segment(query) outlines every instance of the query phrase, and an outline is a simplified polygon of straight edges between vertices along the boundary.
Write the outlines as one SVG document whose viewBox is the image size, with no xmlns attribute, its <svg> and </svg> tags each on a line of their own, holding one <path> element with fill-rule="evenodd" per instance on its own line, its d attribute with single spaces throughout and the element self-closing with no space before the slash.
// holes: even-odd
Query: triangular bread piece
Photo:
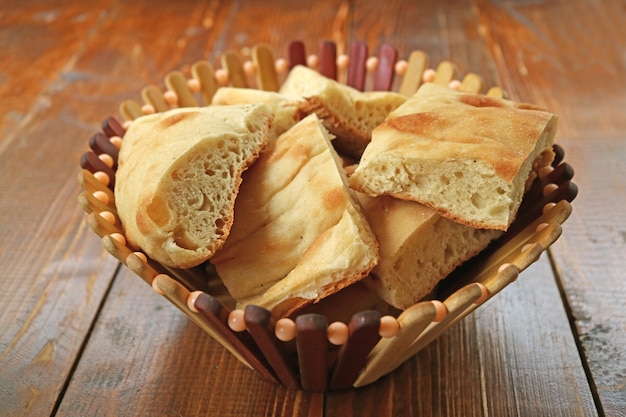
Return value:
<svg viewBox="0 0 626 417">
<path fill-rule="evenodd" d="M 336 137 L 333 144 L 340 153 L 358 159 L 371 139 L 372 130 L 378 125 L 384 121 L 387 115 L 405 101 L 406 97 L 398 93 L 383 91 L 374 91 L 362 92 L 346 85 L 326 77 L 313 69 L 299 65 L 291 69 L 287 78 L 279 90 L 280 95 L 296 100 L 294 104 L 305 114 L 315 113 L 323 122 L 325 127 Z"/>
<path fill-rule="evenodd" d="M 231 294 L 241 305 L 252 304 L 267 308 L 277 317 L 286 316 L 303 306 L 319 300 L 365 277 L 378 261 L 377 242 L 351 190 L 347 186 L 347 180 L 341 166 L 341 161 L 331 145 L 330 136 L 315 115 L 310 115 L 268 145 L 254 165 L 246 172 L 235 208 L 235 221 L 230 235 L 222 249 L 216 253 L 211 262 Z"/>
<path fill-rule="evenodd" d="M 488 229 L 475 229 L 449 220 L 441 216 L 435 211 L 415 202 L 397 199 L 389 196 L 371 197 L 358 192 L 358 198 L 379 244 L 380 260 L 368 278 L 362 282 L 372 289 L 383 299 L 394 307 L 405 309 L 416 303 L 432 291 L 440 280 L 444 278 L 458 266 L 487 247 L 490 241 L 500 236 L 504 232 Z"/>
<path fill-rule="evenodd" d="M 153 259 L 165 265 L 182 268 L 195 266 L 207 260 L 221 246 L 228 235 L 232 224 L 234 203 L 241 181 L 241 174 L 257 157 L 267 143 L 272 114 L 266 105 L 243 105 L 238 106 L 183 108 L 141 117 L 133 122 L 124 137 L 120 151 L 115 190 L 117 210 L 123 225 L 127 239 L 132 246 L 140 248 Z"/>
<path fill-rule="evenodd" d="M 557 127 L 557 116 L 534 106 L 477 94 L 464 93 L 448 87 L 427 82 L 415 94 L 388 116 L 387 120 L 374 130 L 371 142 L 366 149 L 358 166 L 350 179 L 350 186 L 371 195 L 391 195 L 401 199 L 417 201 L 436 210 L 442 215 L 454 221 L 473 227 L 506 230 L 516 215 L 528 182 L 538 167 L 549 164 L 553 157 L 551 147 Z"/>
</svg>

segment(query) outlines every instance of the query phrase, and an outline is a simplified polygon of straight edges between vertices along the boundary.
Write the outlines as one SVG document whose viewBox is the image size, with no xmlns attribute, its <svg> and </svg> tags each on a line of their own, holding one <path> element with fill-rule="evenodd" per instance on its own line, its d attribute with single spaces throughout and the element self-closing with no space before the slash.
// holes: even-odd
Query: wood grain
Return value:
<svg viewBox="0 0 626 417">
<path fill-rule="evenodd" d="M 548 10 L 537 4 L 511 4 L 494 6 L 481 0 L 478 8 L 487 43 L 492 51 L 499 73 L 503 74 L 503 85 L 513 96 L 551 108 L 560 118 L 558 140 L 566 149 L 568 162 L 576 169 L 575 180 L 580 190 L 572 216 L 565 225 L 563 235 L 551 251 L 576 335 L 577 342 L 582 349 L 601 411 L 612 416 L 626 416 L 626 370 L 624 348 L 626 344 L 626 318 L 623 307 L 626 303 L 626 286 L 625 275 L 626 219 L 623 208 L 626 203 L 626 184 L 626 133 L 626 64 L 622 61 L 626 40 L 617 28 L 626 22 L 626 9 L 621 1 L 604 1 L 602 7 L 584 7 L 584 2 L 563 2 Z"/>
<path fill-rule="evenodd" d="M 315 395 L 285 388 L 265 380 L 243 365 L 162 297 L 147 290 L 145 284 L 125 268 L 117 277 L 63 401 L 56 416 L 182 415 L 259 416 L 283 415 L 308 416 L 310 407 L 315 407 Z"/>
<path fill-rule="evenodd" d="M 85 126 L 71 121 L 63 111 L 63 103 L 72 97 L 70 72 L 60 76 L 82 44 L 85 35 L 98 19 L 98 14 L 75 2 L 59 2 L 55 8 L 44 8 L 38 1 L 2 6 L 0 38 L 2 59 L 0 112 L 3 116 L 0 122 L 0 194 L 2 198 L 0 217 L 2 228 L 0 243 L 0 305 L 0 387 L 1 415 L 50 415 L 63 389 L 118 265 L 102 248 L 97 238 L 85 226 L 83 212 L 75 205 L 78 192 L 76 162 L 84 145 L 67 139 L 87 135 Z M 107 2 L 95 2 L 90 6 L 106 9 Z M 23 13 L 6 13 L 18 7 Z M 97 105 L 82 115 L 99 110 Z"/>
<path fill-rule="evenodd" d="M 169 2 L 164 0 L 127 2 L 62 0 L 58 2 L 0 0 L 0 306 L 0 416 L 152 415 L 451 416 L 497 415 L 626 416 L 626 337 L 625 222 L 626 158 L 626 8 L 621 0 L 550 2 L 539 1 L 461 0 L 426 1 L 390 0 L 383 3 L 355 0 Z M 149 84 L 164 88 L 164 74 L 177 69 L 189 77 L 192 63 L 202 59 L 219 68 L 219 54 L 232 50 L 243 59 L 251 59 L 251 46 L 259 42 L 273 45 L 276 57 L 286 57 L 288 43 L 295 39 L 303 40 L 307 53 L 317 53 L 321 39 L 337 42 L 338 53 L 345 53 L 353 39 L 367 42 L 370 55 L 378 55 L 380 44 L 392 43 L 404 59 L 415 49 L 427 52 L 432 68 L 445 58 L 453 61 L 461 76 L 470 70 L 483 76 L 485 89 L 499 83 L 510 97 L 543 105 L 560 115 L 558 143 L 563 145 L 580 191 L 559 241 L 515 283 L 373 386 L 325 394 L 311 394 L 282 387 L 259 378 L 126 268 L 120 268 L 87 226 L 78 203 L 78 161 L 104 117 L 116 113 L 118 104 L 129 97 L 141 101 L 141 89 Z"/>
<path fill-rule="evenodd" d="M 541 261 L 534 264 L 510 287 L 491 300 L 485 308 L 477 310 L 474 317 L 478 339 L 477 343 L 483 375 L 482 381 L 486 395 L 484 407 L 487 415 L 534 415 L 566 416 L 579 415 L 591 416 L 597 414 L 586 376 L 581 366 L 572 366 L 581 360 L 572 334 L 568 326 L 560 325 L 567 322 L 567 313 L 564 305 L 559 302 L 559 289 L 552 278 L 553 272 L 545 254 Z M 520 374 L 541 375 L 541 379 L 562 382 L 552 385 L 539 384 L 526 385 Z M 563 400 L 578 396 L 579 401 Z M 519 296 L 529 300 L 520 304 Z M 516 327 L 516 332 L 510 332 L 508 327 Z M 557 323 L 551 327 L 544 323 Z"/>
<path fill-rule="evenodd" d="M 29 119 L 31 112 L 47 105 L 45 98 L 46 92 L 56 84 L 70 81 L 56 78 L 70 62 L 71 57 L 80 50 L 83 45 L 84 36 L 88 33 L 91 27 L 96 26 L 100 18 L 98 10 L 106 9 L 112 2 L 108 0 L 99 0 L 92 3 L 90 7 L 72 0 L 56 1 L 53 7 L 37 1 L 3 1 L 0 13 L 0 44 L 4 46 L 0 50 L 0 60 L 2 67 L 0 74 L 0 135 L 3 139 L 0 150 L 17 127 Z"/>
</svg>

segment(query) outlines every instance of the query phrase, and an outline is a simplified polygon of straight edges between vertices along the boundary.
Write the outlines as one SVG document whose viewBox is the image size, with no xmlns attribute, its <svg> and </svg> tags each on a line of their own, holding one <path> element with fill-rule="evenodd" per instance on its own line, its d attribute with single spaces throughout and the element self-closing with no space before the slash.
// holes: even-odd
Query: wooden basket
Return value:
<svg viewBox="0 0 626 417">
<path fill-rule="evenodd" d="M 335 322 L 320 313 L 305 313 L 296 318 L 276 320 L 263 307 L 249 306 L 243 311 L 233 309 L 234 302 L 218 279 L 201 267 L 184 270 L 169 268 L 128 247 L 116 212 L 114 186 L 118 149 L 125 130 L 117 118 L 109 117 L 103 122 L 102 130 L 89 140 L 89 150 L 82 158 L 79 178 L 83 191 L 79 196 L 79 202 L 87 214 L 87 224 L 101 237 L 105 249 L 166 298 L 246 365 L 264 377 L 292 388 L 319 392 L 364 386 L 391 372 L 429 343 L 511 283 L 560 236 L 562 224 L 570 215 L 577 188 L 571 181 L 573 170 L 563 159 L 563 149 L 555 144 L 554 169 L 537 179 L 525 196 L 516 221 L 501 238 L 442 282 L 436 299 L 420 302 L 403 311 L 390 315 L 371 310 L 355 312 L 346 322 Z M 208 105 L 220 84 L 276 91 L 288 70 L 298 64 L 314 66 L 323 74 L 360 90 L 395 90 L 408 96 L 414 93 L 422 82 L 450 84 L 464 91 L 479 93 L 484 89 L 481 76 L 470 73 L 457 82 L 455 66 L 447 60 L 438 64 L 435 71 L 430 70 L 427 55 L 420 51 L 413 51 L 406 61 L 399 59 L 396 51 L 391 45 L 382 45 L 378 57 L 368 57 L 367 46 L 359 41 L 352 44 L 348 56 L 339 55 L 333 42 L 322 42 L 318 55 L 307 56 L 301 41 L 289 44 L 287 59 L 275 60 L 271 48 L 260 44 L 251 49 L 252 61 L 242 63 L 238 54 L 228 53 L 221 56 L 222 68 L 216 70 L 206 61 L 195 62 L 191 67 L 192 78 L 188 79 L 179 71 L 167 74 L 165 80 L 166 90 L 154 85 L 145 87 L 141 93 L 144 104 L 129 99 L 120 104 L 119 113 L 124 120 L 130 121 L 147 113 L 164 111 L 170 108 Z M 501 88 L 492 87 L 485 94 L 502 97 Z M 336 329 L 347 336 L 338 341 L 330 336 Z"/>
</svg>

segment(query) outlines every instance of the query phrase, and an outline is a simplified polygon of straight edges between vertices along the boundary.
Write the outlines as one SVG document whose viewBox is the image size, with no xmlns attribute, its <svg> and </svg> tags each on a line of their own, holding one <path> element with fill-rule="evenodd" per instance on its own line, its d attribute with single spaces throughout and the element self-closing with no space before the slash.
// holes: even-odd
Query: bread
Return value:
<svg viewBox="0 0 626 417">
<path fill-rule="evenodd" d="M 124 137 L 120 151 L 115 189 L 117 211 L 122 222 L 127 239 L 131 245 L 142 250 L 153 259 L 167 266 L 186 268 L 198 265 L 212 256 L 228 236 L 232 224 L 234 203 L 241 181 L 241 174 L 256 158 L 267 142 L 272 113 L 266 105 L 232 106 L 196 108 L 182 108 L 139 118 L 133 122 Z"/>
<path fill-rule="evenodd" d="M 252 304 L 267 308 L 276 317 L 286 316 L 306 305 L 317 301 L 364 278 L 375 265 L 378 259 L 377 242 L 352 192 L 347 186 L 347 180 L 341 166 L 341 162 L 330 142 L 331 137 L 314 114 L 305 118 L 269 145 L 252 167 L 246 172 L 235 206 L 235 219 L 230 235 L 222 249 L 213 256 L 211 262 L 227 288 L 240 305 Z"/>
<path fill-rule="evenodd" d="M 506 230 L 514 218 L 522 199 L 527 180 L 536 166 L 548 164 L 553 158 L 551 147 L 557 127 L 557 117 L 534 106 L 476 94 L 464 93 L 445 86 L 427 83 L 403 104 L 390 114 L 385 122 L 374 130 L 372 138 L 350 180 L 351 187 L 371 195 L 391 195 L 401 199 L 416 201 L 434 209 L 447 218 L 472 227 Z"/>
<path fill-rule="evenodd" d="M 378 241 L 380 258 L 379 262 L 370 275 L 362 282 L 372 289 L 383 299 L 396 308 L 405 309 L 419 301 L 433 290 L 439 281 L 444 278 L 458 266 L 487 247 L 490 241 L 500 236 L 504 232 L 488 229 L 475 229 L 449 220 L 441 216 L 435 211 L 415 202 L 401 200 L 388 196 L 372 197 L 359 193 L 358 198 Z"/>
<path fill-rule="evenodd" d="M 405 101 L 406 97 L 397 93 L 385 91 L 363 92 L 323 76 L 316 71 L 304 66 L 295 66 L 291 71 L 279 91 L 280 94 L 294 100 L 293 104 L 297 106 L 305 114 L 315 113 L 323 121 L 324 125 L 336 138 L 333 143 L 338 152 L 358 159 L 371 139 L 371 133 L 374 128 L 385 120 L 387 115 Z"/>
<path fill-rule="evenodd" d="M 294 125 L 301 119 L 301 113 L 297 106 L 291 105 L 285 105 L 291 101 L 286 97 L 275 92 L 261 90 L 249 88 L 225 87 L 220 87 L 213 96 L 211 105 L 232 105 L 262 103 L 268 105 L 274 114 L 272 125 L 270 131 L 270 141 L 275 139 Z"/>
</svg>

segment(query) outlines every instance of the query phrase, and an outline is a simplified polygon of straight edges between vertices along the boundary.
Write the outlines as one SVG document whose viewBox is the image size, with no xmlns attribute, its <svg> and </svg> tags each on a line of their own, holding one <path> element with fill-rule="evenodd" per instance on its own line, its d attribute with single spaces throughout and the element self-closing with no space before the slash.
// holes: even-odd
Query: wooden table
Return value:
<svg viewBox="0 0 626 417">
<path fill-rule="evenodd" d="M 626 5 L 622 0 L 545 2 L 468 0 L 379 2 L 327 0 L 273 1 L 76 1 L 0 0 L 0 416 L 267 416 L 271 415 L 326 416 L 477 416 L 626 416 L 626 214 Z M 389 375 L 370 387 L 327 394 L 293 391 L 262 380 L 103 250 L 100 240 L 87 228 L 78 201 L 78 160 L 104 117 L 117 112 L 117 104 L 173 70 L 189 71 L 189 64 L 204 58 L 219 67 L 219 53 L 230 50 L 242 52 L 259 41 L 273 45 L 277 56 L 285 56 L 289 40 L 302 39 L 313 53 L 321 39 L 333 40 L 343 52 L 353 40 L 366 41 L 373 55 L 383 42 L 396 46 L 402 58 L 417 49 L 427 52 L 433 63 L 450 58 L 462 73 L 472 70 L 482 75 L 487 85 L 500 84 L 511 97 L 545 106 L 561 116 L 557 142 L 565 148 L 567 161 L 574 167 L 580 192 L 560 240 L 512 285 Z"/>
</svg>

